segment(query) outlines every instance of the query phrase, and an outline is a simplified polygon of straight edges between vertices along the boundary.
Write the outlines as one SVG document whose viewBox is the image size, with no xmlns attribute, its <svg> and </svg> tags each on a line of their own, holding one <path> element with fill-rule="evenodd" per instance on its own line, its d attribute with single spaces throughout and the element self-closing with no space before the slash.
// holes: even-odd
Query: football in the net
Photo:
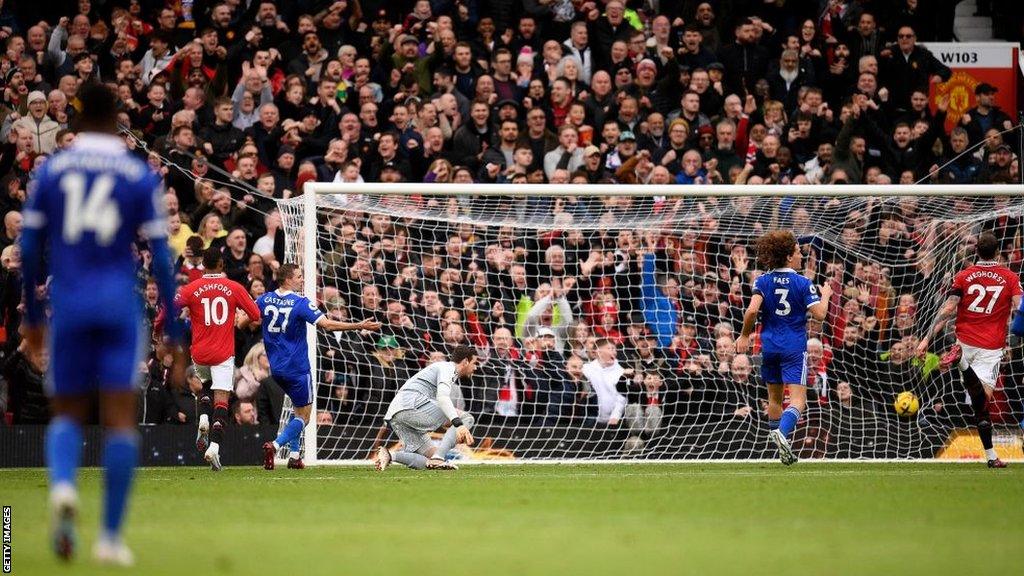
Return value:
<svg viewBox="0 0 1024 576">
<path fill-rule="evenodd" d="M 909 417 L 915 415 L 919 408 L 919 400 L 913 392 L 905 391 L 898 394 L 894 403 L 895 412 L 902 417 Z"/>
</svg>

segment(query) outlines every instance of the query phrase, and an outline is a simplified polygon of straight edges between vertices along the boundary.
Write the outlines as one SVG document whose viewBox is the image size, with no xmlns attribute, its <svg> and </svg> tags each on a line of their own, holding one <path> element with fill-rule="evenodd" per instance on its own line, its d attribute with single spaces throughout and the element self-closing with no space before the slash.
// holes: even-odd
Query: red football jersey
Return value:
<svg viewBox="0 0 1024 576">
<path fill-rule="evenodd" d="M 184 286 L 178 291 L 175 300 L 181 309 L 188 309 L 191 320 L 192 331 L 191 356 L 197 364 L 210 366 L 222 363 L 234 355 L 234 334 L 236 310 L 241 307 L 252 321 L 260 321 L 260 311 L 244 287 L 235 281 L 227 279 L 224 274 L 205 274 L 200 278 Z"/>
<path fill-rule="evenodd" d="M 954 279 L 950 294 L 960 297 L 956 320 L 956 335 L 961 342 L 979 348 L 993 350 L 1002 349 L 1006 344 L 1007 325 L 1014 297 L 1023 294 L 1018 276 L 1006 267 L 994 262 L 979 262 L 958 274 Z"/>
</svg>

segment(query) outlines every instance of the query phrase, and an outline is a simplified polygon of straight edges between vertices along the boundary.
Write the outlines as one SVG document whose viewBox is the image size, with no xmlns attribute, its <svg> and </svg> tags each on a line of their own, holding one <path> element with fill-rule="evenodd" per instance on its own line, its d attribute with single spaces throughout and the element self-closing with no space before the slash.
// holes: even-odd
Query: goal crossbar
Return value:
<svg viewBox="0 0 1024 576">
<path fill-rule="evenodd" d="M 762 197 L 829 197 L 833 196 L 856 197 L 958 197 L 1024 196 L 1024 185 L 1012 184 L 986 185 L 772 185 L 641 185 L 595 184 L 582 185 L 516 184 L 392 183 L 334 183 L 310 182 L 305 184 L 304 191 L 316 195 L 343 194 L 372 194 L 388 196 L 428 195 L 481 196 L 628 196 L 647 197 L 651 196 L 684 197 L 706 196 L 715 197 L 755 196 Z"/>
</svg>

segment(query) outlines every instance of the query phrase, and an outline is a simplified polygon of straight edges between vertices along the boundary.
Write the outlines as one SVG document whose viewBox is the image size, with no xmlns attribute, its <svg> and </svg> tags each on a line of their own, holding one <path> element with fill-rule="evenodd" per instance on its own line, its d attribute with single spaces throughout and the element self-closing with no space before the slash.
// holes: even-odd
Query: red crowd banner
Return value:
<svg viewBox="0 0 1024 576">
<path fill-rule="evenodd" d="M 930 98 L 933 111 L 939 98 L 949 96 L 949 107 L 946 127 L 947 131 L 957 124 L 961 116 L 976 105 L 975 87 L 983 83 L 987 83 L 998 89 L 994 102 L 1016 122 L 1016 113 L 1018 78 L 1018 46 L 1013 43 L 995 42 L 925 43 L 939 61 L 952 69 L 954 75 L 946 82 L 932 85 Z"/>
</svg>

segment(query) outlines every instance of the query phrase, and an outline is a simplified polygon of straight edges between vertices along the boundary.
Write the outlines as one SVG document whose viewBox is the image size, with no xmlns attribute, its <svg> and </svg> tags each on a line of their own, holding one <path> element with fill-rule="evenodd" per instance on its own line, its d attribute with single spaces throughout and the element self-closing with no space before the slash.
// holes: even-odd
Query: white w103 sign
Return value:
<svg viewBox="0 0 1024 576">
<path fill-rule="evenodd" d="M 1015 45 L 1011 43 L 926 43 L 925 45 L 936 57 L 941 63 L 951 68 L 989 68 L 993 69 L 1006 68 L 1012 68 L 1015 62 L 1014 53 Z"/>
</svg>

